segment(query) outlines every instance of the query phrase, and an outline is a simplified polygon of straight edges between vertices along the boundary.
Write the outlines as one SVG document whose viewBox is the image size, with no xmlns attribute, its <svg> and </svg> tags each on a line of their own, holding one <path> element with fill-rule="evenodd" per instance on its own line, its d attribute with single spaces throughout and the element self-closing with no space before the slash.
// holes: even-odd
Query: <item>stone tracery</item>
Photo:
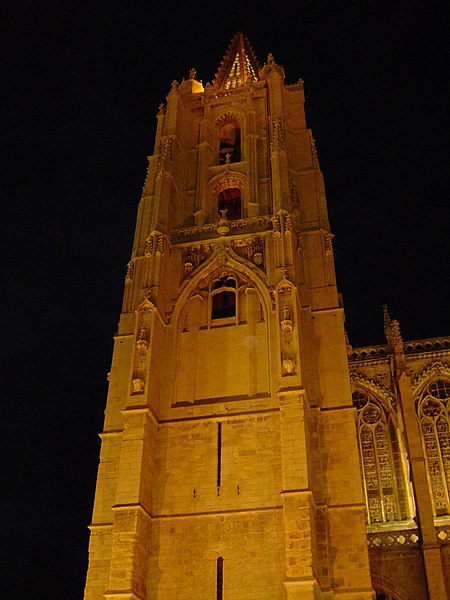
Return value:
<svg viewBox="0 0 450 600">
<path fill-rule="evenodd" d="M 397 431 L 393 417 L 374 396 L 359 387 L 353 394 L 353 402 L 358 411 L 358 429 L 361 459 L 366 498 L 369 523 L 386 523 L 405 519 L 409 517 L 409 513 L 405 482 L 403 471 L 400 446 Z"/>
<path fill-rule="evenodd" d="M 431 380 L 429 384 L 424 388 L 417 405 L 417 409 L 425 455 L 428 466 L 428 474 L 434 507 L 435 516 L 446 515 L 450 513 L 450 492 L 449 488 L 450 476 L 450 380 L 440 378 Z"/>
</svg>

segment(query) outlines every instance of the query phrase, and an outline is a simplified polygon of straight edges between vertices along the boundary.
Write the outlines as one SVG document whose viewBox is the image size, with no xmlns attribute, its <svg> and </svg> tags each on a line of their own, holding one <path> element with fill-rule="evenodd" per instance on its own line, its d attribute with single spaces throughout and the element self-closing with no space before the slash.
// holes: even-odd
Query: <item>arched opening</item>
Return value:
<svg viewBox="0 0 450 600">
<path fill-rule="evenodd" d="M 212 321 L 217 319 L 234 318 L 236 317 L 236 280 L 230 276 L 225 276 L 214 281 L 212 286 L 211 295 L 211 317 Z"/>
<path fill-rule="evenodd" d="M 226 210 L 226 218 L 230 220 L 237 220 L 241 218 L 241 190 L 235 186 L 231 188 L 227 188 L 221 191 L 218 196 L 218 213 L 220 217 L 222 215 L 222 211 Z"/>
<path fill-rule="evenodd" d="M 228 162 L 232 163 L 241 161 L 240 138 L 240 129 L 237 123 L 233 121 L 234 122 L 228 122 L 222 126 L 219 132 L 219 164 L 225 164 Z"/>
</svg>

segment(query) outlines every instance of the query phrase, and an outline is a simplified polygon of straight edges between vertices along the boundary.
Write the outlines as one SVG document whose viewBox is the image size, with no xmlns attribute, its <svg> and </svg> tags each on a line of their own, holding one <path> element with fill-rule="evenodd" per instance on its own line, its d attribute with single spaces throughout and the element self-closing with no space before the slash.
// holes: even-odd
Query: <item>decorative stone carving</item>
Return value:
<svg viewBox="0 0 450 600">
<path fill-rule="evenodd" d="M 197 225 L 192 227 L 173 230 L 171 235 L 172 243 L 174 244 L 190 242 L 204 239 L 205 240 L 212 238 L 217 232 L 217 223 L 208 223 L 203 225 Z M 229 221 L 230 228 L 233 234 L 238 234 L 247 233 L 252 234 L 267 231 L 273 229 L 273 217 L 267 215 L 263 216 L 251 217 L 244 219 Z"/>
<path fill-rule="evenodd" d="M 192 272 L 194 267 L 193 266 L 192 262 L 188 261 L 184 263 L 184 277 L 188 277 Z"/>
<path fill-rule="evenodd" d="M 146 238 L 146 243 L 144 253 L 146 257 L 152 257 L 155 253 L 164 254 L 164 236 L 153 233 Z"/>
<path fill-rule="evenodd" d="M 151 300 L 150 298 L 152 291 L 148 289 L 144 289 L 144 298 L 140 305 L 138 307 L 138 311 L 142 313 L 147 313 L 152 311 L 156 309 L 155 305 Z"/>
<path fill-rule="evenodd" d="M 311 137 L 311 150 L 313 163 L 315 166 L 318 162 L 318 157 L 316 145 L 316 141 L 315 139 Z"/>
<path fill-rule="evenodd" d="M 290 235 L 293 233 L 293 229 L 291 216 L 288 214 L 286 214 L 285 217 L 284 230 L 285 228 L 285 234 Z"/>
<path fill-rule="evenodd" d="M 165 322 L 166 324 L 170 324 L 171 322 L 174 310 L 177 300 L 176 298 L 172 298 L 170 302 L 171 308 L 171 310 L 166 312 L 165 315 Z"/>
<path fill-rule="evenodd" d="M 284 359 L 283 358 L 282 364 L 284 369 L 287 374 L 293 374 L 295 370 L 296 364 L 292 359 L 288 358 Z"/>
<path fill-rule="evenodd" d="M 276 117 L 271 119 L 271 123 L 272 145 L 276 148 L 284 147 L 285 143 L 282 117 Z"/>
<path fill-rule="evenodd" d="M 386 382 L 386 381 L 388 378 L 388 372 L 384 370 L 380 370 L 382 371 L 378 371 L 375 376 L 377 381 L 380 383 Z"/>
<path fill-rule="evenodd" d="M 291 315 L 289 307 L 286 304 L 283 309 L 283 319 L 281 322 L 281 328 L 282 332 L 289 335 L 292 333 L 293 329 L 293 322 L 291 318 Z"/>
<path fill-rule="evenodd" d="M 218 253 L 216 257 L 217 261 L 221 263 L 226 263 L 228 260 L 228 248 L 222 248 Z"/>
<path fill-rule="evenodd" d="M 152 254 L 152 248 L 153 244 L 152 243 L 152 236 L 148 236 L 146 239 L 146 243 L 144 251 L 145 256 L 150 257 Z"/>
<path fill-rule="evenodd" d="M 196 268 L 201 264 L 207 260 L 212 253 L 213 249 L 211 244 L 207 244 L 205 245 L 193 246 L 185 250 L 182 255 L 183 269 L 183 279 L 189 277 Z"/>
<path fill-rule="evenodd" d="M 231 243 L 232 249 L 236 254 L 245 259 L 252 262 L 257 266 L 264 270 L 264 240 L 260 237 L 253 237 L 255 238 L 250 238 L 234 240 Z"/>
<path fill-rule="evenodd" d="M 274 288 L 272 285 L 269 289 L 269 293 L 270 297 L 272 310 L 275 310 L 276 308 L 276 300 L 275 295 Z"/>
<path fill-rule="evenodd" d="M 219 211 L 221 212 L 221 216 L 219 219 L 217 227 L 217 232 L 220 236 L 224 236 L 230 231 L 229 222 L 226 217 L 227 209 Z"/>
<path fill-rule="evenodd" d="M 142 325 L 136 345 L 137 350 L 140 355 L 143 356 L 147 353 L 148 349 L 148 333 L 147 329 L 143 326 Z"/>
<path fill-rule="evenodd" d="M 279 285 L 278 290 L 278 294 L 281 296 L 286 295 L 290 295 L 292 292 L 292 288 L 290 284 L 289 284 L 287 279 L 284 275 L 284 281 Z"/>
<path fill-rule="evenodd" d="M 291 188 L 291 203 L 292 209 L 293 211 L 298 210 L 300 205 L 299 196 L 297 189 L 293 186 Z"/>
<path fill-rule="evenodd" d="M 145 387 L 145 383 L 143 379 L 139 378 L 136 378 L 132 380 L 133 390 L 132 394 L 140 394 L 144 392 Z"/>
<path fill-rule="evenodd" d="M 333 236 L 328 233 L 324 235 L 324 247 L 325 255 L 332 258 L 333 254 L 332 241 Z"/>
<path fill-rule="evenodd" d="M 173 144 L 174 140 L 173 137 L 165 137 L 162 141 L 162 147 L 161 151 L 162 163 L 167 167 L 172 163 L 173 155 Z"/>
<path fill-rule="evenodd" d="M 368 534 L 367 541 L 369 549 L 374 550 L 383 550 L 388 547 L 395 547 L 399 548 L 404 547 L 412 547 L 417 546 L 419 540 L 417 529 L 411 530 L 402 530 L 398 531 L 388 531 L 390 532 L 379 531 Z"/>
<path fill-rule="evenodd" d="M 127 270 L 125 278 L 125 283 L 127 284 L 131 283 L 134 277 L 134 261 L 130 261 L 127 266 Z"/>
<path fill-rule="evenodd" d="M 253 262 L 258 266 L 264 265 L 263 264 L 264 260 L 262 252 L 255 252 L 255 254 L 253 256 Z"/>
</svg>

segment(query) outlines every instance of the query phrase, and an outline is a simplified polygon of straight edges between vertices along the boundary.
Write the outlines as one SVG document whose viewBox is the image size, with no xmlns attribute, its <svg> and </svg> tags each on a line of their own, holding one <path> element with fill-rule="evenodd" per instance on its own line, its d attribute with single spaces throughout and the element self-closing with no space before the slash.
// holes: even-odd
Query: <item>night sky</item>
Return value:
<svg viewBox="0 0 450 600">
<path fill-rule="evenodd" d="M 240 26 L 249 38 L 261 63 L 270 51 L 285 70 L 287 84 L 305 80 L 307 121 L 313 131 L 325 180 L 339 286 L 344 298 L 347 329 L 353 346 L 383 343 L 382 303 L 387 303 L 392 318 L 398 318 L 405 340 L 449 335 L 449 150 L 450 2 L 389 1 L 203 2 L 186 3 L 139 1 L 22 2 L 2 8 L 0 37 L 3 43 L 2 116 L 3 298 L 3 403 L 2 550 L 2 599 L 81 599 L 87 563 L 88 530 L 91 514 L 103 417 L 114 334 L 119 317 L 126 266 L 130 256 L 137 207 L 145 175 L 148 155 L 152 154 L 157 108 L 169 91 L 172 80 L 186 78 L 192 66 L 204 83 L 212 80 L 230 40 Z"/>
</svg>

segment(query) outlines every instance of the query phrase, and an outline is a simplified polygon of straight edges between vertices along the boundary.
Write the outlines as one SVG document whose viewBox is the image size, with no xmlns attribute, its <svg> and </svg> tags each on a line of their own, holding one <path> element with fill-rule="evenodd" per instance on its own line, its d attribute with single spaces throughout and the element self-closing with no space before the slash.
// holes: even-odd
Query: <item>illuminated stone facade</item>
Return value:
<svg viewBox="0 0 450 600">
<path fill-rule="evenodd" d="M 376 592 L 398 600 L 427 598 L 445 598 L 444 560 L 448 561 L 449 399 L 449 341 L 432 339 L 430 348 L 402 344 L 397 324 L 385 315 L 387 346 L 353 351 L 346 341 L 343 312 L 335 281 L 333 252 L 322 176 L 312 136 L 305 123 L 303 84 L 285 85 L 284 72 L 271 55 L 261 69 L 247 40 L 240 32 L 233 39 L 213 83 L 203 86 L 193 69 L 182 83 L 173 82 L 166 104 L 159 107 L 156 139 L 140 203 L 132 255 L 126 272 L 123 308 L 114 347 L 91 532 L 85 600 L 232 600 L 370 600 Z"/>
<path fill-rule="evenodd" d="M 367 528 L 372 580 L 375 590 L 386 593 L 388 598 L 403 599 L 427 598 L 427 587 L 431 598 L 447 598 L 450 586 L 450 353 L 450 337 L 402 343 L 397 321 L 391 321 L 385 308 L 386 345 L 353 349 L 348 347 L 354 406 L 357 410 L 357 428 L 368 523 Z"/>
</svg>

